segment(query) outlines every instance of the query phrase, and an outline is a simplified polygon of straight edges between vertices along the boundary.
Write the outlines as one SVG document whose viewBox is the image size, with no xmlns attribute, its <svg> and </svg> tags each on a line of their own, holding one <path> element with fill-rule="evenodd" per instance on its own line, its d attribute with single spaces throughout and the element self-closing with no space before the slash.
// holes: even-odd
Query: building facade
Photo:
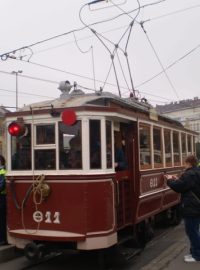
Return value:
<svg viewBox="0 0 200 270">
<path fill-rule="evenodd" d="M 156 110 L 160 113 L 177 120 L 181 122 L 185 127 L 194 131 L 198 133 L 197 139 L 196 143 L 200 143 L 200 99 L 197 97 L 193 98 L 195 99 L 181 100 L 177 102 L 173 102 L 169 104 L 163 105 L 156 105 Z"/>
</svg>

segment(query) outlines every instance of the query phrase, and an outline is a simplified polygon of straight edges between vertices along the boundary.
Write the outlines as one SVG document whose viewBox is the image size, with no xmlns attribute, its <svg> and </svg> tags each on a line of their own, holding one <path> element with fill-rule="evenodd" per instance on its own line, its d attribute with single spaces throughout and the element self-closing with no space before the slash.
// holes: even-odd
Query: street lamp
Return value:
<svg viewBox="0 0 200 270">
<path fill-rule="evenodd" d="M 12 71 L 11 73 L 16 75 L 16 110 L 18 110 L 18 74 L 22 73 L 24 71 L 21 70 L 17 70 L 19 71 Z"/>
</svg>

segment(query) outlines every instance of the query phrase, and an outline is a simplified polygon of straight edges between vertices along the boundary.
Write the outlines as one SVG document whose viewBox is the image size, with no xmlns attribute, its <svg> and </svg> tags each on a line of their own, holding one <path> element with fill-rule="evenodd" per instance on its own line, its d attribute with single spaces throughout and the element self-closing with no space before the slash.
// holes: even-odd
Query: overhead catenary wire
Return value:
<svg viewBox="0 0 200 270">
<path fill-rule="evenodd" d="M 139 14 L 140 12 L 140 8 L 141 6 L 139 0 L 137 0 L 138 6 L 137 12 L 134 18 L 128 28 L 123 34 L 119 40 L 117 44 L 116 44 L 109 39 L 104 37 L 103 35 L 99 33 L 84 22 L 81 15 L 83 8 L 87 6 L 88 4 L 83 5 L 80 10 L 79 12 L 79 16 L 80 20 L 83 24 L 84 25 L 89 28 L 92 32 L 102 44 L 109 53 L 111 58 L 113 68 L 117 85 L 119 94 L 120 97 L 121 95 L 121 91 L 119 86 L 119 82 L 116 68 L 114 60 L 117 50 L 119 49 L 123 52 L 127 59 L 127 61 L 128 69 L 131 81 L 132 89 L 132 90 L 134 94 L 135 95 L 133 82 L 130 70 L 130 64 L 129 66 L 128 56 L 127 52 L 122 49 L 119 45 L 122 40 L 126 34 L 130 26 L 130 29 L 127 41 L 126 46 L 125 48 L 127 49 L 128 44 L 133 25 L 135 20 Z M 102 39 L 99 37 L 101 37 L 114 46 L 113 52 L 112 52 Z"/>
<path fill-rule="evenodd" d="M 164 68 L 165 72 L 166 71 L 171 68 L 175 65 L 177 64 L 188 56 L 194 52 L 198 49 L 200 48 L 200 44 L 199 44 L 196 46 L 188 52 L 179 58 L 177 59 L 172 63 Z M 163 70 L 158 73 L 154 75 L 148 79 L 137 85 L 136 87 L 139 87 L 145 84 L 146 84 L 154 79 L 159 76 L 163 74 L 164 72 Z"/>
<path fill-rule="evenodd" d="M 200 6 L 200 5 L 196 5 L 182 9 L 178 10 L 168 13 L 158 16 L 151 18 L 148 19 L 143 21 L 143 23 L 144 23 L 160 19 L 174 15 L 184 12 L 185 12 L 192 9 L 199 8 Z"/>
<path fill-rule="evenodd" d="M 95 76 L 96 78 L 95 72 L 95 68 L 94 53 L 94 49 L 92 44 L 89 49 L 84 51 L 85 50 L 81 50 L 83 49 L 79 46 L 75 33 L 73 33 L 74 37 L 75 43 L 80 52 L 83 54 L 89 53 L 91 51 L 92 67 L 93 77 L 94 83 L 94 87 L 96 91 L 96 81 Z"/>
<path fill-rule="evenodd" d="M 32 96 L 46 98 L 52 98 L 52 99 L 56 97 L 54 97 L 44 95 L 34 94 L 21 91 L 19 91 L 20 94 Z M 12 90 L 1 88 L 0 87 L 0 91 L 8 92 L 13 93 L 17 92 L 15 91 L 17 90 Z"/>
<path fill-rule="evenodd" d="M 16 48 L 7 52 L 0 54 L 0 59 L 3 60 L 7 60 L 10 54 L 15 53 L 18 51 L 27 50 L 25 49 L 32 50 L 33 53 L 33 51 L 31 48 L 35 46 L 40 45 L 47 42 L 51 41 L 58 38 L 72 34 L 74 32 L 78 32 L 83 30 L 87 28 L 87 27 L 84 26 L 84 27 L 77 28 L 61 34 L 55 35 L 51 37 L 35 42 L 28 45 L 23 46 L 19 48 Z M 89 24 L 89 26 L 92 26 L 97 25 L 101 23 L 105 23 L 117 19 L 122 16 L 124 16 L 124 14 L 123 13 L 114 17 L 107 19 L 99 21 Z M 144 5 L 140 7 L 142 8 L 145 8 L 165 1 L 167 0 L 162 0 Z M 128 12 L 129 14 L 134 12 L 138 10 L 136 9 L 134 9 Z M 30 58 L 29 59 L 30 61 Z"/>
<path fill-rule="evenodd" d="M 143 23 L 140 23 L 142 29 L 152 49 L 162 69 L 162 70 L 166 77 L 169 83 L 177 98 L 179 98 L 177 91 L 174 86 L 164 67 L 161 60 L 160 59 L 160 58 L 153 44 L 150 39 L 148 34 L 147 33 L 147 32 L 144 27 Z"/>
<path fill-rule="evenodd" d="M 19 61 L 23 61 L 26 63 L 38 66 L 44 68 L 52 70 L 74 76 L 82 78 L 89 80 L 93 80 L 92 78 L 79 74 L 70 72 L 56 68 L 34 62 L 28 62 L 24 60 L 14 59 L 13 60 Z M 200 44 L 199 44 L 193 48 L 177 59 L 169 65 L 164 68 L 166 70 L 170 69 L 171 68 L 180 62 L 200 48 Z M 136 88 L 146 84 L 154 79 L 159 76 L 163 74 L 164 71 L 163 70 L 158 73 L 152 76 L 148 79 L 136 85 Z M 108 77 L 107 75 L 107 79 L 103 81 L 101 80 L 96 79 L 97 82 L 106 84 L 103 86 L 105 87 L 105 85 L 110 85 L 111 86 L 116 87 L 116 85 L 112 83 L 108 82 L 107 81 Z M 147 92 L 140 91 L 141 93 L 157 97 L 162 98 L 161 96 L 157 96 L 149 93 Z M 14 75 L 9 72 L 4 71 L 0 71 L 0 73 L 11 75 Z M 129 91 L 130 90 L 123 86 L 120 86 L 120 88 L 125 89 Z M 39 78 L 31 77 L 31 79 L 37 79 Z M 19 76 L 25 76 L 21 74 L 20 74 Z M 53 81 L 49 81 L 47 82 L 51 82 Z M 56 82 L 54 81 L 54 83 L 58 83 Z M 111 69 L 110 67 L 109 72 Z M 40 80 L 42 80 L 41 77 Z M 165 99 L 168 100 L 170 99 Z"/>
</svg>

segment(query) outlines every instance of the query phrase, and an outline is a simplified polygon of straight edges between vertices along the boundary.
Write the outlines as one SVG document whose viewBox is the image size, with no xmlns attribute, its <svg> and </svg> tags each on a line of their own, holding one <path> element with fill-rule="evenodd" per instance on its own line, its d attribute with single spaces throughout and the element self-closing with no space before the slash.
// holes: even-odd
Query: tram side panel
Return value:
<svg viewBox="0 0 200 270">
<path fill-rule="evenodd" d="M 135 223 L 138 223 L 150 217 L 152 217 L 169 208 L 173 206 L 178 204 L 180 200 L 180 196 L 176 193 L 168 188 L 164 179 L 164 174 L 165 173 L 162 172 L 158 173 L 152 173 L 146 174 L 141 176 L 138 187 L 139 192 L 138 193 L 138 199 L 136 208 Z"/>
</svg>

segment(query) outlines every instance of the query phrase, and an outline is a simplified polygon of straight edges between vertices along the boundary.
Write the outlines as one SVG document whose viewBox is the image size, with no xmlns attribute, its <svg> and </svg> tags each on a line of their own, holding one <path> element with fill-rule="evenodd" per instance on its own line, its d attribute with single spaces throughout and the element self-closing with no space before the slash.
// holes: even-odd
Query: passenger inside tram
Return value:
<svg viewBox="0 0 200 270">
<path fill-rule="evenodd" d="M 114 135 L 115 145 L 114 143 L 115 155 L 115 170 L 118 171 L 124 170 L 127 169 L 127 163 L 125 155 L 125 145 L 123 143 L 122 136 L 120 131 L 115 131 Z"/>
</svg>

